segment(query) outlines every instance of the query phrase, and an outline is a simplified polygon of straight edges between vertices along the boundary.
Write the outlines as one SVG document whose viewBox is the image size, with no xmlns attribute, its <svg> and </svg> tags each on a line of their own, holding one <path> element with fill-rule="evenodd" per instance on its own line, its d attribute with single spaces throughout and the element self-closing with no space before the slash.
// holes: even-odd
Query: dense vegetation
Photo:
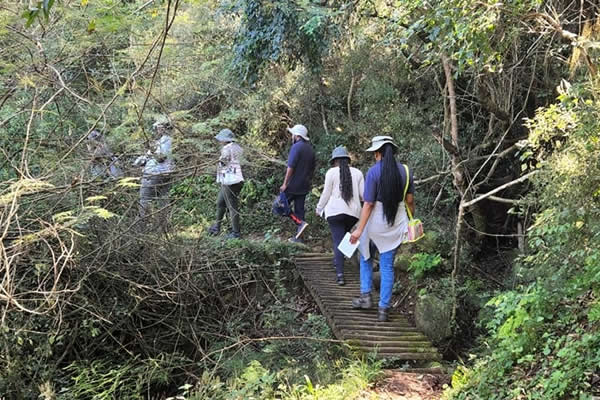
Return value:
<svg viewBox="0 0 600 400">
<path fill-rule="evenodd" d="M 332 148 L 343 143 L 351 150 L 355 164 L 365 170 L 372 161 L 363 151 L 374 134 L 391 134 L 401 146 L 400 158 L 417 173 L 417 210 L 429 233 L 426 240 L 398 256 L 405 286 L 423 300 L 434 298 L 448 314 L 449 332 L 437 342 L 455 368 L 447 399 L 590 399 L 600 392 L 600 217 L 600 103 L 598 97 L 598 6 L 592 1 L 526 0 L 469 2 L 462 0 L 278 1 L 256 0 L 46 0 L 0 3 L 0 304 L 0 397 L 66 399 L 180 396 L 187 398 L 354 398 L 376 377 L 381 364 L 351 356 L 334 340 L 303 288 L 290 260 L 298 248 L 284 242 L 291 227 L 270 215 L 270 202 L 280 186 L 289 137 L 284 127 L 300 122 L 307 126 L 320 163 L 308 207 L 312 212 Z M 176 164 L 168 231 L 140 231 L 136 222 L 139 171 L 129 164 L 148 147 L 152 121 L 166 117 L 173 121 Z M 242 191 L 243 241 L 207 238 L 218 188 L 213 178 L 218 149 L 213 135 L 225 126 L 237 133 L 246 151 L 246 182 Z M 93 129 L 103 131 L 127 178 L 112 180 L 91 177 L 85 139 Z M 309 212 L 308 247 L 328 248 L 328 227 Z"/>
</svg>

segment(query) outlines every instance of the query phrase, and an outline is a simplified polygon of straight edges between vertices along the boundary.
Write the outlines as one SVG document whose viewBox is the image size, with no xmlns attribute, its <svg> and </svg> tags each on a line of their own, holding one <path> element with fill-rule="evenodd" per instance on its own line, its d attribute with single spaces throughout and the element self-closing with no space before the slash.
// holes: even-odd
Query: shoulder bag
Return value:
<svg viewBox="0 0 600 400">
<path fill-rule="evenodd" d="M 409 220 L 408 225 L 408 236 L 406 242 L 415 242 L 423 237 L 424 235 L 423 225 L 420 219 L 414 219 L 411 212 L 409 207 L 406 205 L 405 200 L 407 192 L 409 185 L 410 178 L 409 169 L 407 165 L 403 165 L 405 169 L 406 173 L 406 182 L 404 190 L 404 194 L 403 199 Z"/>
</svg>

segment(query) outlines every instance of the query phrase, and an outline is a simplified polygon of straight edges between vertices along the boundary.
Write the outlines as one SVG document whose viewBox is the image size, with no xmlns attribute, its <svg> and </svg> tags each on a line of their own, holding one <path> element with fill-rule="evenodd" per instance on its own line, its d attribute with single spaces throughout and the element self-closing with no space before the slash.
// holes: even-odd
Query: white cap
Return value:
<svg viewBox="0 0 600 400">
<path fill-rule="evenodd" d="M 287 128 L 288 131 L 294 136 L 299 136 L 303 138 L 304 140 L 309 141 L 310 139 L 308 138 L 307 129 L 304 125 L 298 124 L 291 128 Z"/>
</svg>

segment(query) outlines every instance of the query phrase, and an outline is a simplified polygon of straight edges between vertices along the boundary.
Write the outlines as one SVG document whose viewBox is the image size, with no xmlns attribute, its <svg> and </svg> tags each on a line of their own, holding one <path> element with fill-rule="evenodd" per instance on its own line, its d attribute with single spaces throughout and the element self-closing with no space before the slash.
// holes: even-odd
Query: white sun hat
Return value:
<svg viewBox="0 0 600 400">
<path fill-rule="evenodd" d="M 288 131 L 294 136 L 299 136 L 303 138 L 304 140 L 309 141 L 310 139 L 308 138 L 307 129 L 304 125 L 298 124 L 291 128 L 287 128 Z"/>
<path fill-rule="evenodd" d="M 372 140 L 372 145 L 365 151 L 369 152 L 373 152 L 376 151 L 382 147 L 384 145 L 388 143 L 392 144 L 394 147 L 398 148 L 398 146 L 393 142 L 393 138 L 390 136 L 375 136 Z"/>
</svg>

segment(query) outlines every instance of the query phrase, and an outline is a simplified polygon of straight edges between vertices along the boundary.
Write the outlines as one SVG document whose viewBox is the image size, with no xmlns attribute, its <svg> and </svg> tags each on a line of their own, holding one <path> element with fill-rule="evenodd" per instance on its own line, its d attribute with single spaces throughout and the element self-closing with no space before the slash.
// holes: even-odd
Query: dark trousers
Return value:
<svg viewBox="0 0 600 400">
<path fill-rule="evenodd" d="M 329 217 L 327 219 L 332 235 L 334 256 L 334 263 L 337 275 L 342 275 L 344 270 L 344 256 L 342 252 L 338 250 L 338 246 L 347 232 L 349 232 L 359 219 L 355 217 L 345 214 L 341 214 Z"/>
<path fill-rule="evenodd" d="M 140 222 L 139 228 L 146 230 L 148 222 L 146 219 L 150 210 L 150 206 L 153 201 L 157 202 L 159 207 L 157 211 L 158 225 L 164 232 L 168 231 L 169 198 L 168 197 L 171 186 L 171 179 L 168 174 L 157 174 L 155 175 L 147 174 L 142 176 L 140 190 L 140 197 L 138 207 Z"/>
<path fill-rule="evenodd" d="M 294 209 L 293 214 L 301 220 L 304 221 L 305 219 L 305 204 L 306 194 L 295 194 L 285 193 L 291 208 L 291 203 L 293 203 Z"/>
<path fill-rule="evenodd" d="M 216 221 L 219 226 L 228 208 L 232 226 L 233 233 L 240 233 L 239 201 L 239 194 L 243 186 L 243 182 L 232 185 L 221 185 L 221 189 L 218 195 L 217 202 L 217 216 Z"/>
</svg>

